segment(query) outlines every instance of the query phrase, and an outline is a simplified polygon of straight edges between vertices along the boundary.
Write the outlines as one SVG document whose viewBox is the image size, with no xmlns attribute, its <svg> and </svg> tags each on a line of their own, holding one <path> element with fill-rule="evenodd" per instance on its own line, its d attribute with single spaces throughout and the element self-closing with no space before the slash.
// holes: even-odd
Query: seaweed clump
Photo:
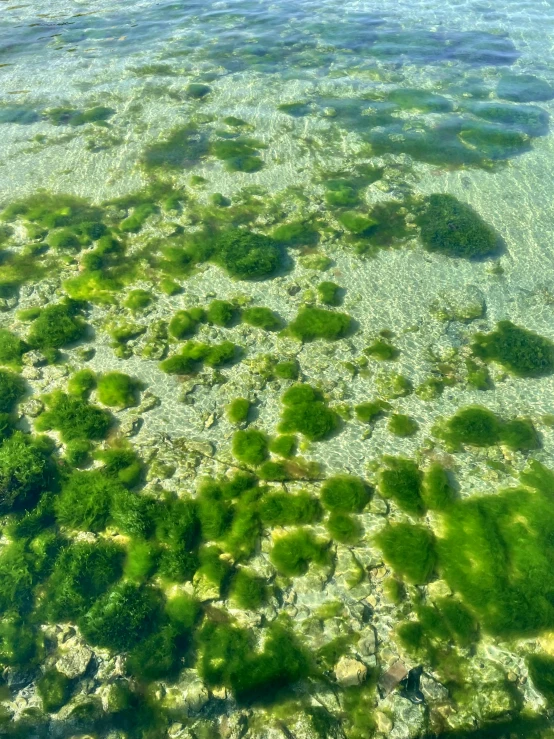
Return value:
<svg viewBox="0 0 554 739">
<path fill-rule="evenodd" d="M 283 251 L 279 244 L 269 237 L 244 230 L 232 229 L 221 234 L 215 239 L 214 250 L 212 261 L 224 268 L 231 277 L 243 280 L 250 280 L 263 279 L 272 275 L 283 264 Z"/>
<path fill-rule="evenodd" d="M 525 378 L 546 376 L 554 373 L 554 344 L 548 339 L 506 320 L 498 322 L 495 330 L 487 334 L 478 333 L 474 335 L 474 342 L 471 347 L 474 355 L 485 361 L 495 361 L 516 376 Z"/>
<path fill-rule="evenodd" d="M 233 453 L 238 460 L 249 465 L 257 466 L 264 462 L 268 455 L 268 438 L 264 433 L 256 429 L 248 429 L 235 432 L 232 443 Z"/>
<path fill-rule="evenodd" d="M 397 523 L 386 526 L 376 537 L 377 544 L 382 549 L 385 560 L 394 568 L 397 573 L 413 584 L 419 585 L 427 583 L 434 570 L 436 562 L 435 541 L 434 535 L 429 529 L 422 526 L 403 523 Z"/>
<path fill-rule="evenodd" d="M 421 237 L 426 250 L 452 257 L 471 259 L 490 257 L 499 252 L 500 242 L 498 234 L 469 206 L 451 195 L 445 194 L 434 194 L 427 197 L 422 211 L 418 216 L 416 221 L 421 230 Z"/>
<path fill-rule="evenodd" d="M 136 404 L 136 397 L 138 386 L 138 382 L 126 374 L 114 371 L 101 375 L 97 383 L 97 392 L 100 402 L 108 406 L 121 408 L 125 408 Z"/>
<path fill-rule="evenodd" d="M 75 342 L 82 338 L 85 333 L 87 326 L 81 316 L 82 310 L 81 304 L 72 300 L 67 300 L 61 303 L 49 306 L 40 310 L 38 314 L 34 319 L 28 334 L 27 341 L 31 347 L 43 350 L 56 350 L 64 346 Z"/>
<path fill-rule="evenodd" d="M 44 397 L 47 409 L 37 420 L 35 424 L 36 428 L 43 431 L 54 429 L 59 431 L 63 442 L 69 442 L 77 440 L 95 441 L 105 438 L 113 422 L 111 414 L 107 411 L 91 404 L 83 399 L 65 394 L 59 390 Z"/>
<path fill-rule="evenodd" d="M 326 405 L 320 392 L 308 384 L 296 384 L 291 387 L 283 394 L 282 401 L 284 406 L 279 431 L 286 434 L 291 433 L 301 433 L 313 442 L 327 438 L 337 429 L 339 421 L 338 415 Z"/>
<path fill-rule="evenodd" d="M 343 338 L 348 334 L 352 327 L 352 319 L 347 314 L 308 306 L 306 306 L 300 309 L 296 317 L 289 325 L 289 330 L 291 335 L 303 342 L 310 342 L 317 339 L 336 340 Z"/>
<path fill-rule="evenodd" d="M 322 565 L 328 561 L 327 545 L 320 541 L 308 530 L 300 528 L 292 532 L 281 536 L 276 539 L 270 554 L 271 562 L 279 572 L 287 576 L 299 576 L 306 573 L 311 562 Z"/>
<path fill-rule="evenodd" d="M 482 447 L 492 446 L 496 444 L 503 444 L 514 450 L 526 451 L 539 448 L 540 444 L 535 428 L 529 419 L 519 418 L 505 421 L 489 410 L 481 406 L 469 406 L 460 410 L 445 422 L 436 426 L 436 433 L 454 450 L 458 449 L 463 445 Z"/>
<path fill-rule="evenodd" d="M 414 461 L 400 457 L 384 456 L 383 461 L 388 466 L 380 471 L 378 481 L 380 493 L 386 498 L 392 498 L 403 511 L 418 516 L 425 514 L 425 505 L 421 496 L 422 482 L 423 475 Z"/>
<path fill-rule="evenodd" d="M 360 513 L 369 501 L 371 493 L 369 486 L 362 479 L 349 475 L 339 475 L 328 479 L 322 486 L 321 495 L 321 499 L 324 506 L 328 509 L 334 512 L 347 513 Z"/>
</svg>

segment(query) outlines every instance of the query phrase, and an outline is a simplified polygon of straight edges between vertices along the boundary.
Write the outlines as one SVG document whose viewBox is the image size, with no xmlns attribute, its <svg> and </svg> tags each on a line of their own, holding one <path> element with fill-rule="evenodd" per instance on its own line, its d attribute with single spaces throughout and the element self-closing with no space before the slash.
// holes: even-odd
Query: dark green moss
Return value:
<svg viewBox="0 0 554 739">
<path fill-rule="evenodd" d="M 144 582 L 154 571 L 158 562 L 159 550 L 152 542 L 141 540 L 134 540 L 129 543 L 125 562 L 124 571 L 125 577 L 129 580 L 137 583 Z"/>
<path fill-rule="evenodd" d="M 289 576 L 299 576 L 305 573 L 312 562 L 316 564 L 325 564 L 328 558 L 326 544 L 318 540 L 310 531 L 301 528 L 276 539 L 270 554 L 270 558 L 272 563 L 280 573 Z"/>
<path fill-rule="evenodd" d="M 109 447 L 95 453 L 94 457 L 103 463 L 102 472 L 111 478 L 115 479 L 127 488 L 133 488 L 141 481 L 144 465 L 140 458 L 130 446 L 120 441 L 115 441 Z"/>
<path fill-rule="evenodd" d="M 386 498 L 392 498 L 401 509 L 410 514 L 419 516 L 425 512 L 425 505 L 421 497 L 422 475 L 416 463 L 411 460 L 400 457 L 385 456 L 383 460 L 387 467 L 379 472 L 379 492 Z"/>
<path fill-rule="evenodd" d="M 231 583 L 229 595 L 231 600 L 240 608 L 242 609 L 255 611 L 262 607 L 267 597 L 267 588 L 264 579 L 247 569 L 241 568 L 234 576 Z"/>
<path fill-rule="evenodd" d="M 310 386 L 305 384 L 297 384 L 288 389 L 282 397 L 284 406 L 279 429 L 280 433 L 301 433 L 312 441 L 318 441 L 329 437 L 337 428 L 339 424 L 339 418 L 337 414 L 326 406 L 320 393 Z"/>
<path fill-rule="evenodd" d="M 180 631 L 191 630 L 197 621 L 200 614 L 200 605 L 196 599 L 189 595 L 184 593 L 175 595 L 167 600 L 165 607 L 165 611 L 171 623 Z"/>
<path fill-rule="evenodd" d="M 112 500 L 114 495 L 122 489 L 117 482 L 109 479 L 99 471 L 79 471 L 75 470 L 62 484 L 62 490 L 56 501 L 56 515 L 59 523 L 69 528 L 93 531 L 100 531 L 104 529 L 109 519 Z"/>
<path fill-rule="evenodd" d="M 325 281 L 320 283 L 317 288 L 319 299 L 323 304 L 336 307 L 342 303 L 342 288 L 335 283 L 329 281 Z"/>
<path fill-rule="evenodd" d="M 100 208 L 92 206 L 84 199 L 66 195 L 54 195 L 44 191 L 40 191 L 28 197 L 11 203 L 1 214 L 1 220 L 9 222 L 21 217 L 33 223 L 48 229 L 76 226 L 89 222 L 101 222 L 103 214 Z"/>
<path fill-rule="evenodd" d="M 238 430 L 233 436 L 232 448 L 234 456 L 240 461 L 246 464 L 256 466 L 264 462 L 268 455 L 268 438 L 266 434 L 256 429 L 249 429 L 247 430 Z"/>
<path fill-rule="evenodd" d="M 257 472 L 260 479 L 265 481 L 280 482 L 284 482 L 291 479 L 293 477 L 290 473 L 286 462 L 282 461 L 266 460 L 259 468 Z"/>
<path fill-rule="evenodd" d="M 469 206 L 451 195 L 445 194 L 434 194 L 426 198 L 424 207 L 416 222 L 421 230 L 421 236 L 424 246 L 428 251 L 442 254 L 446 256 L 470 259 L 488 257 L 492 256 L 499 251 L 500 241 L 498 234 Z"/>
<path fill-rule="evenodd" d="M 221 208 L 225 208 L 229 207 L 232 203 L 230 199 L 224 196 L 220 193 L 213 193 L 210 198 L 213 205 Z"/>
<path fill-rule="evenodd" d="M 363 532 L 360 523 L 353 517 L 347 513 L 337 512 L 333 512 L 328 519 L 326 523 L 327 530 L 332 539 L 343 544 L 354 544 L 360 539 Z"/>
<path fill-rule="evenodd" d="M 31 347 L 44 350 L 49 349 L 57 349 L 77 341 L 84 336 L 87 326 L 81 316 L 81 306 L 74 301 L 68 300 L 62 303 L 51 305 L 41 310 L 38 316 L 33 322 L 28 335 L 27 341 Z"/>
<path fill-rule="evenodd" d="M 49 455 L 52 446 L 40 439 L 35 439 L 29 435 L 16 431 L 0 445 L 0 512 L 5 513 L 15 509 L 27 508 L 36 503 L 40 495 L 44 493 L 55 480 L 54 470 Z"/>
<path fill-rule="evenodd" d="M 389 418 L 388 430 L 395 435 L 403 438 L 413 436 L 418 431 L 419 427 L 418 423 L 408 415 L 396 413 Z"/>
<path fill-rule="evenodd" d="M 293 495 L 279 492 L 268 492 L 262 498 L 259 505 L 259 509 L 262 522 L 268 526 L 297 526 L 314 523 L 320 519 L 322 514 L 322 509 L 317 499 L 304 492 Z"/>
<path fill-rule="evenodd" d="M 137 642 L 146 637 L 155 627 L 162 605 L 160 594 L 152 588 L 124 582 L 99 598 L 92 607 L 78 622 L 84 636 L 92 645 L 103 647 L 119 652 L 126 651 L 133 648 Z"/>
<path fill-rule="evenodd" d="M 437 601 L 437 605 L 444 620 L 450 632 L 458 644 L 466 647 L 478 640 L 479 628 L 473 616 L 461 602 L 454 598 L 442 598 Z"/>
<path fill-rule="evenodd" d="M 435 432 L 446 441 L 448 445 L 454 449 L 458 449 L 464 444 L 481 447 L 486 447 L 501 443 L 512 449 L 524 451 L 535 449 L 540 446 L 537 434 L 531 420 L 522 418 L 504 421 L 491 411 L 481 406 L 469 406 L 460 410 L 446 422 L 438 425 Z"/>
<path fill-rule="evenodd" d="M 150 292 L 142 289 L 135 289 L 128 294 L 124 303 L 124 306 L 134 311 L 141 311 L 150 305 L 152 301 L 152 296 Z"/>
<path fill-rule="evenodd" d="M 264 279 L 274 274 L 283 262 L 283 253 L 278 243 L 269 237 L 244 230 L 234 229 L 223 233 L 215 239 L 212 260 L 226 270 L 231 277 L 244 280 Z"/>
<path fill-rule="evenodd" d="M 228 301 L 220 300 L 213 300 L 208 307 L 206 314 L 208 322 L 218 326 L 225 327 L 232 323 L 236 316 L 237 311 L 234 305 Z"/>
<path fill-rule="evenodd" d="M 183 545 L 191 552 L 199 542 L 200 525 L 196 503 L 191 499 L 167 498 L 162 506 L 158 509 L 156 521 L 156 537 L 159 541 L 172 547 Z"/>
<path fill-rule="evenodd" d="M 46 584 L 45 598 L 40 610 L 44 617 L 50 623 L 65 621 L 73 621 L 82 616 L 107 589 L 120 578 L 122 572 L 123 550 L 114 543 L 101 541 L 90 543 L 83 541 L 65 545 L 55 563 L 54 568 Z"/>
<path fill-rule="evenodd" d="M 0 329 L 0 363 L 5 365 L 19 367 L 21 363 L 21 358 L 28 348 L 25 342 L 9 330 L 5 329 Z"/>
<path fill-rule="evenodd" d="M 474 355 L 486 361 L 496 361 L 513 374 L 519 377 L 540 377 L 552 374 L 554 370 L 554 345 L 550 340 L 524 328 L 518 326 L 509 321 L 500 321 L 493 332 L 486 334 L 479 333 L 474 335 L 474 342 L 471 347 Z"/>
<path fill-rule="evenodd" d="M 530 419 L 522 418 L 518 418 L 502 423 L 500 431 L 500 442 L 513 450 L 528 451 L 540 448 L 540 443 L 539 438 L 533 424 Z"/>
<path fill-rule="evenodd" d="M 71 681 L 63 674 L 57 671 L 54 667 L 44 673 L 37 681 L 37 691 L 42 700 L 44 710 L 48 713 L 56 712 L 66 703 L 69 698 Z"/>
<path fill-rule="evenodd" d="M 227 407 L 227 415 L 229 422 L 235 425 L 245 423 L 248 418 L 251 406 L 250 400 L 243 398 L 235 398 Z"/>
<path fill-rule="evenodd" d="M 282 322 L 276 314 L 268 308 L 262 307 L 251 307 L 243 310 L 241 318 L 244 323 L 268 331 L 274 331 L 282 327 Z"/>
<path fill-rule="evenodd" d="M 300 102 L 294 102 L 290 103 L 284 103 L 277 106 L 278 110 L 294 118 L 303 117 L 310 113 L 310 107 L 308 103 Z"/>
<path fill-rule="evenodd" d="M 5 413 L 10 413 L 15 407 L 15 406 L 25 393 L 25 384 L 22 378 L 18 375 L 9 371 L 0 369 L 0 412 Z"/>
<path fill-rule="evenodd" d="M 36 430 L 47 430 L 54 429 L 59 431 L 63 442 L 69 442 L 76 440 L 99 440 L 105 438 L 113 422 L 113 418 L 109 412 L 89 403 L 85 400 L 67 395 L 60 391 L 56 391 L 44 397 L 47 409 L 35 422 Z"/>
<path fill-rule="evenodd" d="M 296 437 L 293 435 L 280 435 L 271 439 L 269 445 L 269 449 L 272 453 L 284 458 L 287 459 L 291 458 L 296 453 L 297 441 Z"/>
<path fill-rule="evenodd" d="M 27 668 L 35 662 L 37 650 L 37 635 L 34 629 L 23 621 L 17 614 L 8 614 L 1 619 L 0 624 L 0 664 L 4 667 L 12 667 Z"/>
<path fill-rule="evenodd" d="M 323 485 L 321 491 L 321 499 L 325 507 L 334 512 L 347 513 L 360 513 L 369 501 L 371 493 L 369 486 L 360 478 L 348 475 L 339 475 L 329 478 Z"/>
<path fill-rule="evenodd" d="M 105 405 L 112 407 L 125 408 L 137 404 L 137 393 L 138 385 L 136 381 L 126 374 L 118 372 L 110 372 L 100 376 L 97 383 L 97 392 L 99 401 Z"/>
<path fill-rule="evenodd" d="M 350 331 L 352 327 L 352 319 L 346 314 L 313 307 L 306 306 L 300 309 L 295 319 L 290 323 L 288 328 L 292 336 L 303 342 L 309 342 L 318 339 L 333 340 L 337 340 L 347 335 Z"/>
<path fill-rule="evenodd" d="M 161 291 L 165 294 L 169 296 L 173 296 L 178 294 L 182 292 L 182 287 L 178 283 L 173 280 L 168 278 L 165 278 L 160 281 L 159 287 Z"/>
<path fill-rule="evenodd" d="M 434 537 L 432 532 L 425 527 L 403 523 L 399 523 L 386 526 L 376 537 L 376 542 L 382 550 L 385 561 L 391 565 L 397 573 L 413 584 L 425 584 L 429 579 L 434 571 L 436 560 Z"/>
<path fill-rule="evenodd" d="M 452 504 L 455 498 L 455 491 L 451 483 L 448 473 L 439 463 L 436 462 L 431 464 L 424 474 L 423 483 L 421 490 L 421 496 L 426 507 L 431 510 L 444 511 Z"/>
</svg>

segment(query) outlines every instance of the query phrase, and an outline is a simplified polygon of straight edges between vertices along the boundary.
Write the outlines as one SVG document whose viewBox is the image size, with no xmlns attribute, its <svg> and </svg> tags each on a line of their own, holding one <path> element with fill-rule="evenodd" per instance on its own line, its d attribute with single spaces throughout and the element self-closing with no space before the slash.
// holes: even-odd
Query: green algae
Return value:
<svg viewBox="0 0 554 739">
<path fill-rule="evenodd" d="M 388 425 L 389 432 L 396 436 L 403 438 L 412 436 L 418 431 L 419 426 L 416 420 L 405 414 L 396 413 L 391 415 Z"/>
<path fill-rule="evenodd" d="M 309 439 L 315 441 L 327 438 L 338 428 L 339 419 L 336 413 L 327 407 L 320 393 L 308 384 L 299 384 L 291 387 L 282 397 L 284 407 L 279 428 L 280 433 L 301 433 Z"/>
<path fill-rule="evenodd" d="M 490 257 L 498 253 L 500 246 L 500 240 L 498 234 L 469 206 L 450 195 L 442 195 L 437 194 L 426 197 L 423 210 L 416 220 L 421 230 L 421 236 L 424 246 L 428 251 L 451 257 L 470 259 Z"/>
<path fill-rule="evenodd" d="M 264 462 L 268 455 L 268 440 L 266 435 L 262 432 L 256 429 L 248 429 L 235 432 L 232 445 L 234 456 L 240 461 L 246 464 L 256 466 Z"/>
<path fill-rule="evenodd" d="M 423 475 L 414 461 L 400 457 L 384 456 L 383 461 L 387 466 L 379 472 L 378 484 L 379 492 L 386 498 L 392 498 L 402 510 L 413 515 L 420 516 L 425 512 L 425 505 L 421 496 L 422 481 Z"/>
<path fill-rule="evenodd" d="M 497 325 L 495 330 L 487 334 L 477 333 L 473 338 L 472 351 L 475 356 L 486 361 L 496 361 L 517 377 L 541 377 L 551 374 L 554 370 L 554 344 L 548 339 L 515 324 L 510 321 L 500 321 Z"/>
<path fill-rule="evenodd" d="M 191 123 L 174 129 L 169 134 L 165 140 L 153 143 L 146 147 L 141 160 L 144 168 L 149 172 L 162 171 L 166 169 L 176 171 L 192 167 L 199 161 L 208 155 L 209 149 L 207 140 L 203 133 Z"/>
<path fill-rule="evenodd" d="M 369 501 L 371 493 L 369 486 L 362 480 L 353 476 L 343 475 L 333 477 L 326 480 L 321 489 L 321 501 L 326 508 L 334 512 L 343 513 L 360 513 Z"/>
<path fill-rule="evenodd" d="M 403 523 L 397 523 L 386 526 L 376 537 L 376 542 L 382 550 L 385 561 L 391 565 L 398 574 L 413 584 L 423 584 L 429 580 L 436 566 L 435 540 L 431 531 L 425 527 Z"/>
<path fill-rule="evenodd" d="M 288 329 L 291 335 L 303 342 L 308 342 L 320 339 L 331 341 L 340 339 L 347 335 L 352 329 L 353 321 L 347 314 L 308 306 L 306 306 L 300 309 L 295 319 L 289 324 Z"/>
<path fill-rule="evenodd" d="M 481 406 L 470 406 L 461 409 L 445 423 L 437 425 L 436 432 L 447 444 L 451 449 L 459 449 L 463 444 L 478 447 L 486 447 L 498 444 L 503 444 L 513 450 L 527 451 L 539 448 L 540 444 L 535 428 L 530 420 L 522 418 L 505 421 L 489 410 Z"/>
<path fill-rule="evenodd" d="M 245 423 L 247 420 L 251 410 L 251 404 L 249 400 L 245 398 L 235 398 L 227 407 L 227 416 L 230 423 L 237 425 Z"/>
<path fill-rule="evenodd" d="M 328 557 L 326 544 L 320 541 L 307 529 L 300 528 L 292 532 L 281 536 L 276 539 L 270 553 L 270 559 L 279 572 L 288 576 L 299 576 L 305 573 L 312 562 L 321 565 L 327 562 Z"/>
<path fill-rule="evenodd" d="M 113 418 L 110 413 L 78 397 L 73 397 L 60 391 L 56 391 L 45 397 L 46 410 L 41 414 L 35 423 L 36 429 L 42 431 L 54 429 L 59 431 L 63 441 L 68 442 L 79 440 L 94 441 L 104 439 L 113 423 Z"/>
<path fill-rule="evenodd" d="M 138 382 L 126 374 L 114 371 L 102 375 L 98 378 L 97 385 L 97 393 L 99 401 L 105 405 L 112 407 L 125 408 L 137 404 L 137 396 Z"/>
</svg>

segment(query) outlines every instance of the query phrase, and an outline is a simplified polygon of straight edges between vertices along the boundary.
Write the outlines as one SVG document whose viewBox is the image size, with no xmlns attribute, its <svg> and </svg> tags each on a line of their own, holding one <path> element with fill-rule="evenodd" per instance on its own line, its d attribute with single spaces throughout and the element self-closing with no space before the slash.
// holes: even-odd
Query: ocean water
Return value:
<svg viewBox="0 0 554 739">
<path fill-rule="evenodd" d="M 0 349 L 4 372 L 20 374 L 25 387 L 9 406 L 5 446 L 14 435 L 49 434 L 52 478 L 26 487 L 0 446 L 3 534 L 0 561 L 0 664 L 4 668 L 0 736 L 292 737 L 546 736 L 554 701 L 554 508 L 551 503 L 554 463 L 554 135 L 553 3 L 549 1 L 271 2 L 11 2 L 0 0 L 0 326 L 27 343 L 15 353 Z M 319 405 L 304 409 L 309 418 L 331 412 L 333 428 L 315 439 L 305 425 L 282 430 L 297 433 L 298 452 L 292 463 L 264 449 L 255 463 L 240 454 L 237 440 L 246 429 L 261 431 L 263 446 L 280 432 L 284 394 L 295 382 L 274 369 L 282 361 L 297 363 L 298 381 L 318 389 Z M 94 594 L 66 620 L 47 604 L 60 602 L 63 553 L 80 543 L 119 546 L 121 561 L 112 578 L 96 586 L 92 569 L 65 587 Z M 136 499 L 154 500 L 157 512 L 140 533 L 117 518 L 114 490 L 105 493 L 99 514 L 67 513 L 103 496 L 86 486 L 90 474 L 114 481 Z M 96 435 L 92 426 L 77 432 L 83 407 L 61 419 L 54 411 L 75 372 L 85 369 L 93 379 L 82 401 L 110 411 L 110 432 Z M 266 496 L 306 492 L 324 504 L 319 517 L 268 523 L 262 511 Z M 142 594 L 156 592 L 158 611 L 139 617 L 124 600 L 116 628 L 136 635 L 131 644 L 110 635 L 106 602 L 128 582 Z M 349 326 L 335 337 L 300 336 L 295 319 L 307 306 L 349 316 Z M 202 499 L 202 479 L 222 480 L 244 471 L 261 478 L 257 495 Z M 176 518 L 175 499 L 198 506 L 198 532 L 179 542 L 161 533 L 161 508 Z M 176 373 L 162 363 L 188 347 L 186 341 L 235 344 L 234 356 L 218 363 L 205 352 Z M 180 335 L 169 324 L 178 311 L 206 308 L 214 300 L 231 301 L 234 313 L 226 326 L 203 316 Z M 346 475 L 365 481 L 368 504 L 325 502 L 325 480 Z M 241 233 L 267 236 L 259 250 L 275 248 L 278 264 L 239 271 Z M 69 299 L 77 331 L 52 339 L 58 326 L 32 331 L 42 312 Z M 507 320 L 519 328 L 518 338 L 487 358 L 475 348 L 476 334 L 489 335 Z M 399 523 L 432 536 L 427 571 L 414 573 L 409 561 L 424 559 L 422 540 L 382 542 Z M 428 470 L 436 465 L 447 471 L 452 500 L 444 507 L 430 503 Z M 488 409 L 490 415 L 459 440 L 448 419 L 472 405 Z M 435 195 L 462 210 L 430 225 L 442 245 L 426 240 L 424 220 Z M 105 464 L 104 452 L 123 449 L 137 456 L 140 474 L 126 478 Z M 130 376 L 131 398 L 111 402 L 102 391 L 102 378 L 113 371 Z M 393 457 L 412 460 L 416 477 L 389 490 L 382 472 L 395 467 Z M 263 306 L 280 319 L 272 331 L 247 324 L 245 309 Z M 199 610 L 185 628 L 166 604 L 183 593 Z M 254 573 L 265 597 L 240 601 L 237 574 Z M 291 543 L 292 570 L 278 561 L 274 546 L 299 530 L 312 542 Z M 159 561 L 183 544 L 195 566 L 164 569 Z M 202 511 L 224 505 L 227 523 L 212 537 Z M 237 397 L 252 403 L 247 420 L 232 424 L 227 407 Z M 14 526 L 41 507 L 46 512 L 29 534 L 14 534 Z M 152 563 L 133 575 L 129 554 L 141 543 Z M 323 281 L 337 284 L 339 299 L 326 305 L 318 288 Z M 27 553 L 25 576 L 10 560 L 21 542 Z M 59 695 L 48 703 L 44 678 L 56 674 Z M 382 404 L 369 424 L 357 406 L 372 401 Z M 466 251 L 450 252 L 444 244 L 459 231 Z M 410 431 L 395 434 L 393 417 L 410 417 Z M 82 670 L 62 660 L 76 654 L 89 655 Z M 515 442 L 507 429 L 513 419 L 525 419 Z M 452 602 L 462 610 L 460 625 L 446 615 Z M 26 637 L 34 644 L 22 655 L 12 646 Z M 146 291 L 143 305 L 128 302 L 136 290 Z M 73 501 L 68 493 L 75 478 L 83 490 Z M 228 234 L 236 238 L 223 258 L 221 246 Z M 406 622 L 419 631 L 418 639 L 406 637 Z M 339 514 L 350 534 L 332 527 Z M 220 569 L 206 565 L 210 546 Z M 481 239 L 495 242 L 478 254 Z M 116 688 L 127 696 L 118 709 Z"/>
</svg>

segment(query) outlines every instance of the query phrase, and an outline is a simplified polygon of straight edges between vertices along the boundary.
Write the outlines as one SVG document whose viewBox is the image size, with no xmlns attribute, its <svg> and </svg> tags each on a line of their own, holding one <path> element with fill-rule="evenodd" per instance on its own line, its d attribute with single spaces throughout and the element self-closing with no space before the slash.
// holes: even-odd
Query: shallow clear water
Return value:
<svg viewBox="0 0 554 739">
<path fill-rule="evenodd" d="M 49 484 L 62 499 L 74 466 L 89 471 L 102 464 L 96 452 L 128 443 L 143 461 L 143 476 L 126 487 L 167 506 L 165 495 L 199 499 L 199 481 L 249 470 L 288 494 L 306 490 L 319 500 L 324 478 L 347 474 L 364 479 L 374 492 L 367 506 L 340 509 L 357 533 L 334 533 L 329 504 L 319 519 L 268 525 L 257 500 L 233 499 L 231 518 L 248 509 L 255 522 L 243 535 L 253 547 L 241 552 L 229 531 L 190 546 L 196 558 L 214 541 L 227 573 L 221 580 L 201 569 L 177 576 L 154 563 L 137 581 L 167 600 L 182 592 L 199 601 L 201 616 L 172 642 L 171 670 L 140 670 L 128 652 L 89 634 L 86 608 L 62 628 L 40 608 L 56 585 L 35 562 L 23 602 L 18 591 L 3 604 L 3 628 L 16 611 L 26 628 L 44 631 L 47 641 L 29 657 L 12 658 L 1 632 L 0 658 L 7 687 L 1 734 L 63 736 L 91 732 L 100 737 L 416 737 L 482 730 L 513 736 L 550 736 L 544 726 L 554 702 L 554 615 L 552 478 L 533 486 L 524 474 L 535 461 L 554 471 L 554 218 L 554 135 L 553 2 L 352 2 L 103 2 L 0 3 L 0 326 L 29 342 L 17 357 L 0 360 L 25 379 L 25 391 L 9 422 L 17 431 L 50 433 L 58 480 Z M 298 463 L 268 471 L 236 453 L 236 429 L 254 428 L 275 437 L 283 411 L 282 395 L 293 383 L 273 369 L 279 361 L 297 361 L 300 381 L 318 388 L 335 415 L 335 429 L 317 440 L 298 426 Z M 47 416 L 72 375 L 85 367 L 100 379 L 113 370 L 133 377 L 135 401 L 110 403 L 94 388 L 89 402 L 110 408 L 116 419 L 107 439 L 90 437 L 92 455 L 78 463 L 68 452 L 69 432 Z M 39 525 L 62 542 L 113 540 L 125 553 L 140 539 L 160 553 L 172 548 L 157 530 L 139 536 L 118 524 L 111 499 L 101 525 L 62 516 L 58 502 Z M 385 488 L 386 454 L 411 458 L 423 477 L 436 462 L 447 469 L 456 499 L 444 510 L 425 499 L 430 482 L 416 482 L 419 511 Z M 526 371 L 475 350 L 476 333 L 490 334 L 502 320 L 545 338 L 528 348 L 534 370 Z M 422 527 L 435 537 L 429 573 L 416 575 L 379 537 L 400 522 Z M 76 308 L 87 332 L 56 344 L 33 336 L 33 309 L 63 302 L 67 296 L 84 302 Z M 454 195 L 472 226 L 445 217 L 442 242 L 461 229 L 467 252 L 433 247 L 425 235 L 424 217 L 435 194 Z M 275 268 L 239 274 L 238 240 L 221 256 L 226 232 L 268 235 L 279 255 Z M 175 374 L 161 366 L 191 338 L 212 345 L 231 340 L 238 348 L 232 362 L 194 364 Z M 59 665 L 65 651 L 92 650 L 94 655 L 49 709 L 38 678 Z M 349 315 L 351 326 L 332 340 L 299 336 L 294 319 L 308 305 Z M 448 420 L 462 408 L 482 405 L 498 417 L 485 442 L 453 442 Z M 275 543 L 296 530 L 295 522 L 322 542 L 325 558 L 310 552 L 294 573 L 276 562 Z M 235 643 L 212 658 L 231 665 L 223 677 L 210 675 L 207 628 L 223 622 L 250 634 L 247 658 Z M 261 653 L 270 661 L 274 626 L 281 623 L 311 667 L 283 672 L 254 663 Z M 180 336 L 168 324 L 177 311 L 207 306 L 214 298 L 233 302 L 235 314 L 227 327 L 204 318 Z M 0 594 L 15 575 L 2 561 L 14 545 L 12 524 L 38 505 L 42 491 L 3 505 L 5 555 L 0 556 Z M 263 579 L 267 599 L 253 608 L 238 604 L 233 582 L 244 567 Z M 113 685 L 128 681 L 134 696 L 150 690 L 152 709 L 136 721 L 133 699 L 118 713 L 107 697 Z M 238 314 L 249 306 L 267 306 L 280 318 L 279 331 L 252 327 Z M 460 605 L 474 629 L 466 642 L 448 620 L 445 599 Z M 226 406 L 238 396 L 252 401 L 248 422 L 231 424 Z M 532 425 L 531 441 L 508 439 L 507 423 L 525 417 Z M 342 288 L 336 305 L 325 305 L 318 287 L 325 280 Z M 503 490 L 520 485 L 535 495 L 519 508 Z M 382 413 L 366 424 L 357 405 L 380 401 Z M 255 676 L 255 686 L 239 682 L 235 651 Z M 412 418 L 411 433 L 394 433 L 394 414 Z M 370 350 L 376 339 L 395 349 L 383 359 Z M 147 290 L 144 306 L 130 304 L 129 292 Z M 300 223 L 297 239 L 283 237 L 283 226 Z M 419 640 L 406 638 L 405 622 L 417 624 Z M 35 558 L 40 532 L 24 538 Z M 494 247 L 477 254 L 479 239 L 493 238 Z M 95 704 L 79 718 L 71 712 L 80 704 Z M 99 603 L 114 586 L 112 581 L 95 596 Z M 166 614 L 160 626 L 179 630 Z"/>
</svg>

